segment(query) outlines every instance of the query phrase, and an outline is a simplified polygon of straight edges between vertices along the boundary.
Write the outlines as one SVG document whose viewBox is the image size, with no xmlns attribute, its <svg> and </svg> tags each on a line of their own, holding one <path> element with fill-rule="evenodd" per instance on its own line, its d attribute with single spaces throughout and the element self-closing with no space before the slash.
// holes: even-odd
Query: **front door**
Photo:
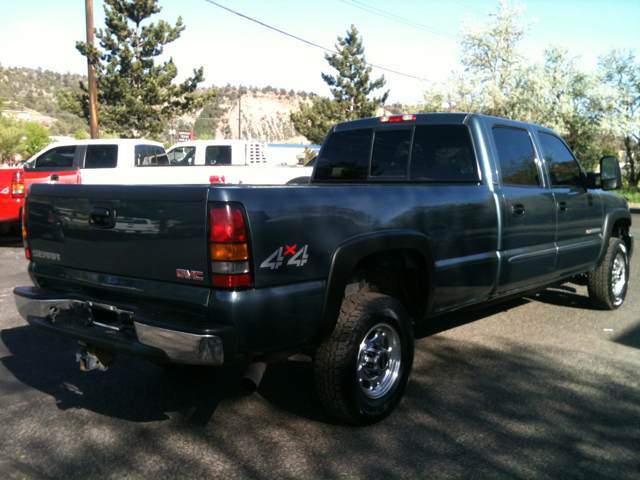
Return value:
<svg viewBox="0 0 640 480">
<path fill-rule="evenodd" d="M 558 248 L 558 255 L 556 267 L 558 276 L 579 272 L 589 268 L 599 256 L 603 238 L 603 210 L 601 198 L 595 191 L 589 191 L 583 186 L 581 168 L 569 149 L 557 136 L 541 132 L 537 135 L 540 140 L 542 153 L 549 172 L 549 176 L 558 214 L 558 230 L 556 243 Z"/>
</svg>

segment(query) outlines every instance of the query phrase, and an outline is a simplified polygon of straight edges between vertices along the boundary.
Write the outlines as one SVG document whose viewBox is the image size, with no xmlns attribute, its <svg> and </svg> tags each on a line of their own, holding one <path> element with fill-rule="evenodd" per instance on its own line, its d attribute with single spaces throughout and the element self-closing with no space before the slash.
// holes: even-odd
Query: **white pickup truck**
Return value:
<svg viewBox="0 0 640 480">
<path fill-rule="evenodd" d="M 161 143 L 140 139 L 101 139 L 76 141 L 63 144 L 53 144 L 37 154 L 24 165 L 27 187 L 33 182 L 99 184 L 198 184 L 219 183 L 277 185 L 289 183 L 307 183 L 312 171 L 312 167 L 286 166 L 279 167 L 269 164 L 260 143 L 241 141 L 197 141 L 181 143 L 171 148 L 168 155 Z"/>
<path fill-rule="evenodd" d="M 312 167 L 304 167 L 297 165 L 276 165 L 274 161 L 269 154 L 269 148 L 266 144 L 259 142 L 236 140 L 197 140 L 178 143 L 167 150 L 169 162 L 173 167 L 191 167 L 180 173 L 180 178 L 196 179 L 199 181 L 184 181 L 179 183 L 203 183 L 203 179 L 215 183 L 279 185 L 289 183 L 307 183 L 312 171 Z M 290 163 L 297 161 L 292 153 Z"/>
</svg>

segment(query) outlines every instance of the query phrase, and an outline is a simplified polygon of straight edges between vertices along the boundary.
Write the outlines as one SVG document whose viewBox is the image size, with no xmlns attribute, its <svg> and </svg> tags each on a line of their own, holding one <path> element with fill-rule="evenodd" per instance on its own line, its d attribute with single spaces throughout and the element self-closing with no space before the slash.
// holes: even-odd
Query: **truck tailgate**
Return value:
<svg viewBox="0 0 640 480">
<path fill-rule="evenodd" d="M 208 186 L 162 186 L 80 185 L 61 185 L 33 184 L 28 199 L 28 227 L 32 260 L 37 263 L 49 264 L 115 276 L 205 286 L 209 286 L 208 267 L 206 206 Z M 177 271 L 202 272 L 202 275 L 182 276 Z"/>
</svg>

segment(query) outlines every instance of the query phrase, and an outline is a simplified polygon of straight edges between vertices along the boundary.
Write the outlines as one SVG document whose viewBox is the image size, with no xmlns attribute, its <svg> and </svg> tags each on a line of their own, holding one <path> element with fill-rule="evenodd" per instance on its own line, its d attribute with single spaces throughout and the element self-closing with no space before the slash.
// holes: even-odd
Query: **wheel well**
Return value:
<svg viewBox="0 0 640 480">
<path fill-rule="evenodd" d="M 416 250 L 402 249 L 374 253 L 365 257 L 356 264 L 349 278 L 345 292 L 345 297 L 360 291 L 371 291 L 381 293 L 394 298 L 403 304 L 413 321 L 417 322 L 423 319 L 427 313 L 428 297 L 427 264 L 425 260 Z"/>
<path fill-rule="evenodd" d="M 611 234 L 611 238 L 620 238 L 624 242 L 629 250 L 631 246 L 630 244 L 629 229 L 632 222 L 628 219 L 624 218 L 616 221 L 612 229 Z"/>
</svg>

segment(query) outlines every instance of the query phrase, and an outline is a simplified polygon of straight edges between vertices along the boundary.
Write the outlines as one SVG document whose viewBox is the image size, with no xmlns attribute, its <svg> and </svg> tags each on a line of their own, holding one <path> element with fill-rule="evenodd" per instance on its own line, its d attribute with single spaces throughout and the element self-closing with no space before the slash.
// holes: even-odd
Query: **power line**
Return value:
<svg viewBox="0 0 640 480">
<path fill-rule="evenodd" d="M 228 11 L 245 19 L 249 20 L 262 26 L 307 44 L 334 54 L 339 54 L 334 50 L 330 49 L 314 43 L 266 24 L 248 16 L 240 13 L 213 1 L 214 0 L 204 0 L 209 3 Z M 423 78 L 393 70 L 370 63 L 366 63 L 366 65 L 377 68 L 384 71 L 419 80 L 424 80 Z"/>
<path fill-rule="evenodd" d="M 431 33 L 450 39 L 457 40 L 458 36 L 414 21 L 377 8 L 371 6 L 357 0 L 339 0 L 346 4 L 369 12 L 399 23 Z"/>
<path fill-rule="evenodd" d="M 486 15 L 487 13 L 487 12 L 479 10 L 479 9 L 472 7 L 458 0 L 451 0 L 454 2 L 470 10 L 472 10 L 483 15 Z"/>
</svg>

